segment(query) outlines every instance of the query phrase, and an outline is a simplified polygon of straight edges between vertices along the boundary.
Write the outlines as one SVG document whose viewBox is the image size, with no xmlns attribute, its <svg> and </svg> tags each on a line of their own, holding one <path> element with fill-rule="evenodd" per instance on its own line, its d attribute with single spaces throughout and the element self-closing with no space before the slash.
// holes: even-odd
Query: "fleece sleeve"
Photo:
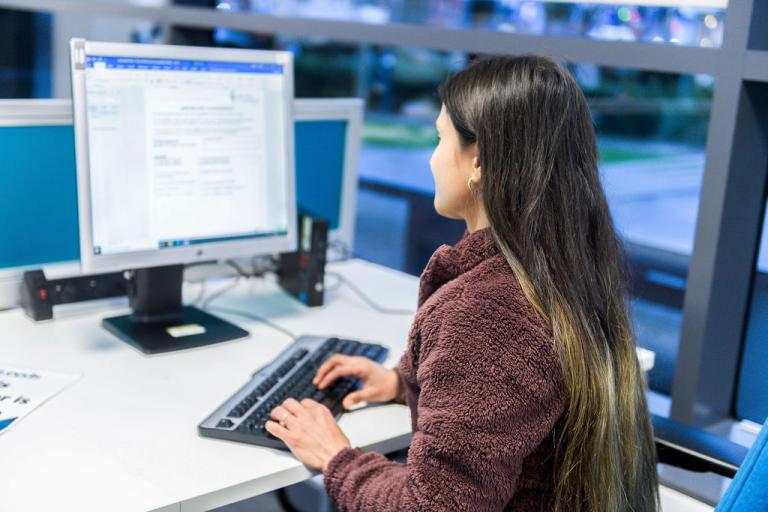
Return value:
<svg viewBox="0 0 768 512">
<path fill-rule="evenodd" d="M 396 373 L 398 381 L 398 388 L 396 396 L 392 402 L 405 405 L 406 404 L 405 385 L 402 375 L 400 372 L 399 368 L 395 367 L 394 370 Z"/>
<path fill-rule="evenodd" d="M 515 492 L 523 461 L 551 431 L 562 410 L 562 376 L 549 339 L 524 316 L 487 299 L 456 299 L 437 323 L 423 328 L 417 376 L 420 387 L 417 424 L 406 464 L 395 463 L 376 453 L 365 453 L 358 449 L 344 449 L 331 461 L 324 475 L 327 491 L 341 511 L 419 511 L 500 510 L 511 500 Z"/>
</svg>

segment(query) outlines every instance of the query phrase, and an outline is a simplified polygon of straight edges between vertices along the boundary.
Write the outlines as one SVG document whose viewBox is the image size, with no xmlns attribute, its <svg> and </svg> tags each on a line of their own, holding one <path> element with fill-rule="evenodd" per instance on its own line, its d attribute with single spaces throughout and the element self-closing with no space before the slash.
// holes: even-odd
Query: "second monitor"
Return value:
<svg viewBox="0 0 768 512">
<path fill-rule="evenodd" d="M 329 224 L 329 258 L 345 258 L 351 255 L 354 247 L 354 238 L 356 211 L 358 155 L 360 151 L 364 102 L 360 98 L 340 98 L 336 99 L 295 99 L 294 104 L 294 114 L 296 150 L 296 172 L 297 204 L 299 212 L 326 219 Z"/>
</svg>

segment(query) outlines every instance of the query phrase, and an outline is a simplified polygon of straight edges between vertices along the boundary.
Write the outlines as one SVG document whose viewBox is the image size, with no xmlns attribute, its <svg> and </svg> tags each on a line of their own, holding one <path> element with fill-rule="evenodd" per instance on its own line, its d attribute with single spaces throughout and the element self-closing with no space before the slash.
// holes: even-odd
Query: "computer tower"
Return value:
<svg viewBox="0 0 768 512">
<path fill-rule="evenodd" d="M 312 307 L 322 305 L 324 300 L 324 277 L 328 232 L 328 222 L 322 219 L 304 215 L 299 217 L 298 251 L 282 253 L 279 255 L 277 269 L 278 281 L 282 288 L 306 305 Z"/>
</svg>

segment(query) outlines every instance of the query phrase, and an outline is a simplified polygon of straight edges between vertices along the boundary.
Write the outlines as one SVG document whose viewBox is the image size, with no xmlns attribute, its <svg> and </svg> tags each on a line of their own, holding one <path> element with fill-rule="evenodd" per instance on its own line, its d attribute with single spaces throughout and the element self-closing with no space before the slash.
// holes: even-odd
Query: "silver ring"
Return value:
<svg viewBox="0 0 768 512">
<path fill-rule="evenodd" d="M 282 419 L 278 422 L 280 426 L 285 428 L 285 423 L 286 419 L 292 414 L 290 412 L 286 412 Z"/>
</svg>

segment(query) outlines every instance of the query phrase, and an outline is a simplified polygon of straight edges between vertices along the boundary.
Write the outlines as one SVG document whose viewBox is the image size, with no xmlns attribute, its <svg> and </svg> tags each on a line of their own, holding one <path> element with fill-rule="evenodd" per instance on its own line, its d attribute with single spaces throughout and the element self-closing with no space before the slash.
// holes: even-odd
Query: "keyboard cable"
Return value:
<svg viewBox="0 0 768 512">
<path fill-rule="evenodd" d="M 223 313 L 234 315 L 257 321 L 265 325 L 286 335 L 295 341 L 299 338 L 293 332 L 261 316 L 245 311 L 234 308 L 219 306 L 210 306 L 213 301 L 237 287 L 240 282 L 242 274 L 238 272 L 239 275 L 235 278 L 231 284 L 211 294 L 202 301 L 201 309 L 216 311 Z M 252 278 L 257 276 L 248 276 Z"/>
<path fill-rule="evenodd" d="M 215 306 L 206 308 L 209 310 L 242 317 L 260 322 L 284 334 L 295 341 L 299 338 L 293 332 L 265 318 L 249 312 L 229 307 Z"/>
</svg>

